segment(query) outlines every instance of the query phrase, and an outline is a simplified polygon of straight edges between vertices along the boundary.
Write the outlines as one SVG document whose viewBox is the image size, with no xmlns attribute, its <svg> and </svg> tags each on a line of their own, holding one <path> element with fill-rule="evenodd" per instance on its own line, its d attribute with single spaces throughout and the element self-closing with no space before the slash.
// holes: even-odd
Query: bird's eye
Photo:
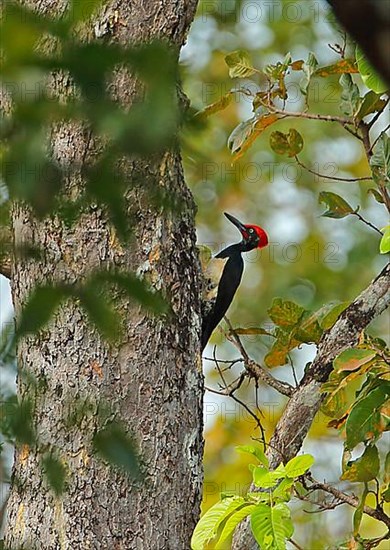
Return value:
<svg viewBox="0 0 390 550">
<path fill-rule="evenodd" d="M 249 228 L 249 230 L 248 230 L 250 234 L 253 234 L 254 232 L 253 228 Z"/>
</svg>

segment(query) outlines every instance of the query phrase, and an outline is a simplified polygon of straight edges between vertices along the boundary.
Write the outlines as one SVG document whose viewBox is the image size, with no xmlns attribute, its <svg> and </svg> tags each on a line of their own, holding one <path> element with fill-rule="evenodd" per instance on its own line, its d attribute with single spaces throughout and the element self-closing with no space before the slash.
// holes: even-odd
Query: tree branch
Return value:
<svg viewBox="0 0 390 550">
<path fill-rule="evenodd" d="M 294 391 L 294 387 L 287 383 L 277 379 L 269 373 L 269 371 L 251 359 L 248 355 L 238 335 L 235 331 L 228 318 L 225 316 L 225 320 L 228 325 L 230 334 L 232 336 L 231 340 L 232 342 L 240 352 L 244 360 L 244 365 L 249 375 L 259 381 L 261 381 L 268 385 L 282 394 L 290 397 Z"/>
<path fill-rule="evenodd" d="M 292 458 L 298 453 L 307 434 L 322 403 L 321 386 L 328 378 L 332 370 L 335 357 L 343 351 L 357 342 L 360 333 L 364 329 L 390 305 L 390 264 L 387 264 L 381 272 L 341 315 L 333 327 L 324 333 L 318 346 L 316 357 L 291 397 L 277 425 L 268 447 L 267 454 L 271 468 L 276 468 L 281 461 L 286 462 Z M 257 545 L 253 541 L 248 522 L 244 521 L 239 525 L 234 536 L 232 549 L 237 550 L 251 550 L 257 549 Z"/>
<path fill-rule="evenodd" d="M 322 483 L 317 481 L 311 476 L 306 476 L 312 485 L 306 489 L 313 490 L 321 490 L 333 495 L 337 499 L 355 508 L 359 507 L 359 498 L 353 495 L 349 495 L 327 483 Z M 382 522 L 390 529 L 390 517 L 380 508 L 375 509 L 368 506 L 364 506 L 364 513 Z"/>
</svg>

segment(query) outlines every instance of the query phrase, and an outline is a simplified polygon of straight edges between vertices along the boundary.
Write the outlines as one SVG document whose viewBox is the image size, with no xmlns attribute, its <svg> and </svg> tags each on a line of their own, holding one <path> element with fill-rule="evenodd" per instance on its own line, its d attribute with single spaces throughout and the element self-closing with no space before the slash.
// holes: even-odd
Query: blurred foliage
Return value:
<svg viewBox="0 0 390 550">
<path fill-rule="evenodd" d="M 321 332 L 331 327 L 339 315 L 388 261 L 379 251 L 386 253 L 388 212 L 383 203 L 389 176 L 387 150 L 389 139 L 384 131 L 388 122 L 387 97 L 359 51 L 355 62 L 355 46 L 337 25 L 327 3 L 313 0 L 258 2 L 200 2 L 197 15 L 181 57 L 184 88 L 193 103 L 198 133 L 189 128 L 183 135 L 185 172 L 198 204 L 199 241 L 218 252 L 237 237 L 225 224 L 222 212 L 230 212 L 246 223 L 255 223 L 265 228 L 270 238 L 270 246 L 260 252 L 254 251 L 245 256 L 246 267 L 242 283 L 228 314 L 233 325 L 237 327 L 249 356 L 261 363 L 272 356 L 275 375 L 294 384 L 294 374 L 299 379 L 307 362 L 311 362 Z M 204 512 L 217 502 L 226 487 L 241 495 L 250 482 L 246 459 L 233 458 L 232 448 L 259 436 L 256 422 L 241 405 L 230 398 L 207 392 L 205 408 L 206 426 Z M 306 516 L 296 502 L 293 515 L 298 541 L 306 548 L 321 549 L 347 539 L 351 531 L 350 510 L 340 507 L 337 522 L 332 511 Z M 305 447 L 317 457 L 314 471 L 319 477 L 334 481 L 339 478 L 344 431 L 340 424 L 341 438 L 329 424 L 330 419 L 322 412 L 312 427 Z M 231 363 L 238 355 L 226 338 L 228 331 L 223 327 L 216 330 L 206 351 L 206 386 L 218 388 L 222 381 L 213 358 L 212 345 L 218 344 L 216 355 L 227 385 L 240 375 L 239 361 Z M 268 440 L 286 401 L 264 385 L 256 390 L 245 385 L 235 395 L 259 416 Z M 338 374 L 347 407 L 357 400 L 355 395 L 367 376 L 359 370 Z M 296 315 L 293 339 L 290 325 L 280 326 L 275 315 L 275 304 L 293 308 Z M 360 123 L 374 121 L 369 135 L 375 151 L 370 161 L 363 143 L 352 132 L 360 134 Z M 283 116 L 282 111 L 351 119 L 347 129 L 340 122 Z M 383 531 L 376 521 L 363 515 L 360 531 L 367 537 L 382 535 Z M 384 314 L 370 326 L 368 333 L 387 338 L 389 333 L 388 317 Z M 313 334 L 306 335 L 298 324 L 309 318 Z M 383 440 L 378 446 L 383 466 L 385 445 Z M 379 173 L 375 173 L 375 157 L 381 157 Z M 343 386 L 341 380 L 352 374 L 350 383 Z M 358 74 L 364 63 L 364 78 Z"/>
</svg>

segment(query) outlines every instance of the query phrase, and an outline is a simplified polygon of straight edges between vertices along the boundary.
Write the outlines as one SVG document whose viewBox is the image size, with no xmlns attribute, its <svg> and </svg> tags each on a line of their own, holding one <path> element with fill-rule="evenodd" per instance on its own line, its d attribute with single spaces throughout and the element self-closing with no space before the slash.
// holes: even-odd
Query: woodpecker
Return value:
<svg viewBox="0 0 390 550">
<path fill-rule="evenodd" d="M 242 236 L 241 242 L 229 246 L 216 255 L 208 264 L 204 272 L 205 286 L 203 294 L 205 305 L 202 315 L 202 331 L 201 346 L 203 351 L 213 331 L 219 323 L 227 311 L 233 299 L 241 280 L 244 267 L 242 252 L 248 252 L 256 248 L 260 249 L 268 245 L 268 237 L 265 231 L 261 227 L 254 225 L 244 225 L 237 219 L 228 213 L 224 213 L 227 219 L 237 227 Z M 218 281 L 214 281 L 217 277 Z"/>
</svg>

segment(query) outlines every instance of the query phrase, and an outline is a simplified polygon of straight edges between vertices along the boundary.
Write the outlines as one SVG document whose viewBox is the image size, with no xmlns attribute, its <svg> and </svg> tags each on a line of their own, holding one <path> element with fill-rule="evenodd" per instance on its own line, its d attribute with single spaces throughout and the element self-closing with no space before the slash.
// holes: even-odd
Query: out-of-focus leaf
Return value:
<svg viewBox="0 0 390 550">
<path fill-rule="evenodd" d="M 136 478 L 140 476 L 139 464 L 139 460 L 134 442 L 132 439 L 118 423 L 112 423 L 95 434 L 93 440 L 95 450 L 110 464 L 123 470 L 132 477 Z"/>
<path fill-rule="evenodd" d="M 329 307 L 324 315 L 320 317 L 319 322 L 321 328 L 325 330 L 329 330 L 335 323 L 341 314 L 350 304 L 350 302 L 346 301 L 334 305 L 332 304 L 330 308 Z"/>
<path fill-rule="evenodd" d="M 340 78 L 340 83 L 342 87 L 342 92 L 341 97 L 342 101 L 340 107 L 341 111 L 348 116 L 353 116 L 359 111 L 362 101 L 358 87 L 353 81 L 350 74 L 343 74 Z"/>
<path fill-rule="evenodd" d="M 388 427 L 388 420 L 381 415 L 381 409 L 383 405 L 390 397 L 390 383 L 387 381 L 383 381 L 380 387 L 376 388 L 365 397 L 357 401 L 354 405 L 348 417 L 346 425 L 346 444 L 347 448 L 352 450 L 358 443 L 363 442 L 375 441 Z"/>
<path fill-rule="evenodd" d="M 122 332 L 122 328 L 119 315 L 114 309 L 112 304 L 108 298 L 107 293 L 102 293 L 101 288 L 97 287 L 92 280 L 90 283 L 77 291 L 76 294 L 79 299 L 82 306 L 88 315 L 92 323 L 103 337 L 108 340 L 114 341 L 118 339 Z"/>
<path fill-rule="evenodd" d="M 217 101 L 207 106 L 203 109 L 195 114 L 195 118 L 204 119 L 211 115 L 224 109 L 231 104 L 234 95 L 232 91 L 225 94 Z"/>
<path fill-rule="evenodd" d="M 90 0 L 86 1 L 80 0 L 71 0 L 69 7 L 68 18 L 73 22 L 83 21 L 89 19 L 92 14 L 99 8 L 102 3 L 102 0 Z"/>
<path fill-rule="evenodd" d="M 367 363 L 373 359 L 376 355 L 375 351 L 369 349 L 355 348 L 351 348 L 346 350 L 345 350 L 335 358 L 333 362 L 334 368 L 338 371 L 353 371 L 359 369 L 363 365 Z"/>
<path fill-rule="evenodd" d="M 272 507 L 260 502 L 251 514 L 251 526 L 254 537 L 261 548 L 272 550 L 281 550 L 286 548 L 286 540 L 290 538 L 294 532 L 294 528 L 292 523 L 288 506 L 284 503 L 279 503 Z"/>
<path fill-rule="evenodd" d="M 354 211 L 350 205 L 340 196 L 332 192 L 324 192 L 319 193 L 319 203 L 322 203 L 326 205 L 328 210 L 321 215 L 325 217 L 336 218 L 343 218 L 348 215 L 353 213 Z"/>
<path fill-rule="evenodd" d="M 153 291 L 147 284 L 147 283 L 141 280 L 135 275 L 131 273 L 117 272 L 112 272 L 108 271 L 99 273 L 91 279 L 91 284 L 105 282 L 114 284 L 125 292 L 129 298 L 130 298 L 141 304 L 146 309 L 156 314 L 161 314 L 166 313 L 168 309 L 168 305 L 162 296 L 161 293 Z"/>
<path fill-rule="evenodd" d="M 52 454 L 48 454 L 43 457 L 42 461 L 43 471 L 47 479 L 49 485 L 57 496 L 60 496 L 64 491 L 66 476 L 66 470 L 64 465 L 60 459 L 56 457 Z"/>
<path fill-rule="evenodd" d="M 370 481 L 378 476 L 380 465 L 378 449 L 375 445 L 371 446 L 367 446 L 362 456 L 357 459 L 358 460 L 351 461 L 345 464 L 343 469 L 343 473 L 340 479 L 356 482 L 366 482 Z"/>
<path fill-rule="evenodd" d="M 356 119 L 362 120 L 366 116 L 375 112 L 378 112 L 382 110 L 386 104 L 386 101 L 383 99 L 381 99 L 381 95 L 374 92 L 374 91 L 370 90 L 364 97 L 360 107 L 356 115 Z"/>
<path fill-rule="evenodd" d="M 306 309 L 293 302 L 288 300 L 284 300 L 280 298 L 274 298 L 271 307 L 268 311 L 268 313 L 272 321 L 277 325 L 281 327 L 291 327 L 297 324 L 301 319 Z"/>
<path fill-rule="evenodd" d="M 36 435 L 33 423 L 33 415 L 34 407 L 32 399 L 30 397 L 26 397 L 18 401 L 16 396 L 12 396 L 2 404 L 0 412 L 0 430 L 3 435 L 11 441 L 15 440 L 18 444 L 24 444 L 31 447 L 36 441 Z"/>
<path fill-rule="evenodd" d="M 229 69 L 229 74 L 230 78 L 246 78 L 254 74 L 256 70 L 252 65 L 248 52 L 244 50 L 237 50 L 225 56 L 225 61 Z"/>
<path fill-rule="evenodd" d="M 72 290 L 69 286 L 61 285 L 56 286 L 50 285 L 36 287 L 30 295 L 27 302 L 23 308 L 17 331 L 17 337 L 19 338 L 29 333 L 36 333 L 45 325 L 46 325 L 61 302 L 72 294 Z"/>
<path fill-rule="evenodd" d="M 305 73 L 300 82 L 300 87 L 303 94 L 307 95 L 310 82 L 312 77 L 316 71 L 318 66 L 318 62 L 314 54 L 310 52 L 307 60 L 302 66 L 302 71 Z"/>
<path fill-rule="evenodd" d="M 278 154 L 283 155 L 288 155 L 288 157 L 294 157 L 302 151 L 304 143 L 301 135 L 296 129 L 290 129 L 288 135 L 278 131 L 272 132 L 270 139 L 270 145 L 273 151 Z"/>
<path fill-rule="evenodd" d="M 326 77 L 331 75 L 349 73 L 357 73 L 359 72 L 354 59 L 341 59 L 334 64 L 316 69 L 313 76 Z"/>
<path fill-rule="evenodd" d="M 363 52 L 359 46 L 357 45 L 355 55 L 356 53 L 356 60 L 359 71 L 363 81 L 366 86 L 372 90 L 377 93 L 383 93 L 387 91 L 388 87 L 375 70 L 370 64 L 366 58 Z"/>
</svg>

